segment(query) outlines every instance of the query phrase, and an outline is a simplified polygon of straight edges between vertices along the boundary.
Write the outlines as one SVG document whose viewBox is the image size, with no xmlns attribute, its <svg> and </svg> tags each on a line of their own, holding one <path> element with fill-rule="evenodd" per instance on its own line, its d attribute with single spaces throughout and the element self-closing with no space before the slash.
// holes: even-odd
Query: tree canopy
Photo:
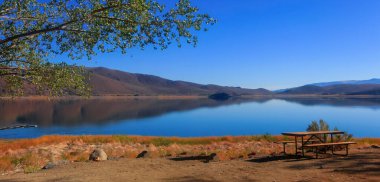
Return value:
<svg viewBox="0 0 380 182">
<path fill-rule="evenodd" d="M 98 52 L 103 53 L 112 52 L 119 49 L 122 53 L 126 53 L 129 48 L 136 47 L 144 48 L 148 45 L 156 49 L 166 49 L 172 43 L 181 46 L 182 41 L 195 46 L 197 42 L 196 31 L 205 30 L 206 24 L 214 24 L 215 20 L 207 14 L 199 13 L 199 9 L 193 6 L 189 0 L 180 0 L 171 8 L 166 8 L 164 4 L 154 0 L 52 0 L 48 1 L 26 0 L 3 0 L 0 5 L 0 79 L 5 82 L 10 93 L 21 94 L 25 83 L 33 85 L 39 93 L 47 93 L 51 95 L 80 94 L 89 94 L 88 74 L 83 67 L 69 65 L 58 60 L 48 60 L 55 54 L 66 54 L 75 61 L 84 57 L 89 59 Z"/>
</svg>

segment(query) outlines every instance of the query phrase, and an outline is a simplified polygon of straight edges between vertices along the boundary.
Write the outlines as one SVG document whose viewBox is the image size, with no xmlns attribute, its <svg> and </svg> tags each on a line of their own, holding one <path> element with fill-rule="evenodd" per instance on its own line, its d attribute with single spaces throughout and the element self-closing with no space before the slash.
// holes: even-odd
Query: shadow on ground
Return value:
<svg viewBox="0 0 380 182">
<path fill-rule="evenodd" d="M 319 159 L 314 160 L 313 163 L 291 163 L 287 168 L 294 169 L 307 169 L 314 168 L 317 166 L 322 169 L 331 169 L 332 172 L 336 172 L 348 174 L 350 175 L 355 174 L 372 175 L 376 176 L 380 176 L 380 150 L 374 150 L 373 152 L 357 153 L 347 156 L 348 157 L 334 156 L 329 158 Z"/>
<path fill-rule="evenodd" d="M 190 156 L 185 156 L 170 158 L 168 159 L 175 161 L 182 161 L 197 160 L 207 163 L 212 160 L 213 160 L 215 156 L 216 158 L 216 154 L 214 153 L 213 153 L 209 155 Z"/>
<path fill-rule="evenodd" d="M 218 182 L 214 179 L 207 179 L 209 180 L 197 178 L 193 176 L 183 176 L 185 177 L 172 178 L 168 178 L 164 179 L 164 181 L 177 182 L 196 182 L 194 181 L 199 182 Z"/>
</svg>

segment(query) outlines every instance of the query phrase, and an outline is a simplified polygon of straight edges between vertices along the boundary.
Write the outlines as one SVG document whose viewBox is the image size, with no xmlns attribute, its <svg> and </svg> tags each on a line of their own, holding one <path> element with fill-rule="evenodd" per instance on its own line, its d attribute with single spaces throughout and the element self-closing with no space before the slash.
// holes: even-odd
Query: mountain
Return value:
<svg viewBox="0 0 380 182">
<path fill-rule="evenodd" d="M 336 85 L 355 85 L 372 84 L 380 84 L 380 79 L 374 78 L 373 79 L 367 80 L 354 80 L 340 81 L 328 82 L 314 83 L 309 85 L 311 85 L 323 87 L 327 86 Z"/>
<path fill-rule="evenodd" d="M 292 88 L 277 90 L 273 92 L 280 94 L 293 94 L 297 95 L 304 94 L 329 95 L 380 95 L 380 79 L 374 78 L 367 80 L 351 80 L 343 81 L 325 82 L 309 84 L 303 86 Z"/>
<path fill-rule="evenodd" d="M 205 85 L 182 81 L 174 81 L 151 75 L 131 73 L 100 67 L 88 68 L 92 75 L 90 83 L 93 88 L 94 95 L 209 95 L 218 92 L 224 92 L 233 95 L 265 95 L 272 94 L 272 92 L 265 89 L 248 89 L 237 87 L 229 87 L 214 85 Z"/>
<path fill-rule="evenodd" d="M 214 85 L 205 85 L 182 81 L 174 81 L 151 75 L 131 73 L 100 67 L 94 68 L 87 68 L 91 73 L 90 84 L 93 90 L 93 95 L 136 95 L 146 96 L 169 95 L 207 95 L 222 92 L 235 96 L 240 95 L 265 95 L 272 94 L 271 91 L 264 89 L 249 89 L 237 87 L 229 87 Z M 35 91 L 33 86 L 29 84 L 25 84 L 25 89 L 24 91 L 25 95 L 34 95 Z M 5 95 L 5 81 L 0 79 L 0 95 Z"/>
<path fill-rule="evenodd" d="M 322 86 L 309 85 L 288 89 L 280 93 L 283 94 L 306 94 L 327 95 L 379 95 L 380 93 L 380 84 L 340 84 L 336 85 Z"/>
</svg>

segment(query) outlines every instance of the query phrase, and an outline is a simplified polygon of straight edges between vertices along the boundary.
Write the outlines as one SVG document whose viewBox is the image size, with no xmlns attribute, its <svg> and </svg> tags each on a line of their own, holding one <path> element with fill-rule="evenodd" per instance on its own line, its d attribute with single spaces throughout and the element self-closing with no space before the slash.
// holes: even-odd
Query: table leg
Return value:
<svg viewBox="0 0 380 182">
<path fill-rule="evenodd" d="M 298 152 L 297 143 L 297 136 L 295 136 L 295 156 L 297 156 L 297 150 Z"/>
<path fill-rule="evenodd" d="M 315 147 L 316 159 L 318 159 L 318 147 Z"/>
<path fill-rule="evenodd" d="M 304 149 L 303 144 L 304 146 L 304 140 L 302 135 L 301 140 L 301 144 L 302 154 L 303 158 L 305 156 L 304 153 Z"/>
</svg>

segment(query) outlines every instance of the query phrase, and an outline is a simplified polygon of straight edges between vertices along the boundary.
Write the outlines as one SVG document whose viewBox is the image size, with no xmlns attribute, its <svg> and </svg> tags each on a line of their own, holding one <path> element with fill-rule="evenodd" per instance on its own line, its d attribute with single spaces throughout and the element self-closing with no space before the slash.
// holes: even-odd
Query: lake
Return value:
<svg viewBox="0 0 380 182">
<path fill-rule="evenodd" d="M 121 98 L 107 99 L 95 98 L 90 99 L 54 100 L 50 101 L 21 99 L 11 100 L 0 100 L 0 120 L 1 126 L 7 126 L 17 123 L 37 124 L 38 128 L 17 129 L 0 131 L 0 138 L 33 138 L 45 135 L 61 134 L 66 135 L 112 135 L 117 134 L 136 135 L 192 137 L 238 135 L 257 135 L 269 133 L 275 135 L 288 131 L 304 131 L 309 123 L 313 120 L 323 119 L 329 123 L 331 130 L 336 126 L 343 131 L 347 131 L 357 137 L 380 137 L 380 99 L 309 98 L 265 99 L 233 99 L 226 101 L 217 101 L 206 99 L 132 99 Z"/>
</svg>

